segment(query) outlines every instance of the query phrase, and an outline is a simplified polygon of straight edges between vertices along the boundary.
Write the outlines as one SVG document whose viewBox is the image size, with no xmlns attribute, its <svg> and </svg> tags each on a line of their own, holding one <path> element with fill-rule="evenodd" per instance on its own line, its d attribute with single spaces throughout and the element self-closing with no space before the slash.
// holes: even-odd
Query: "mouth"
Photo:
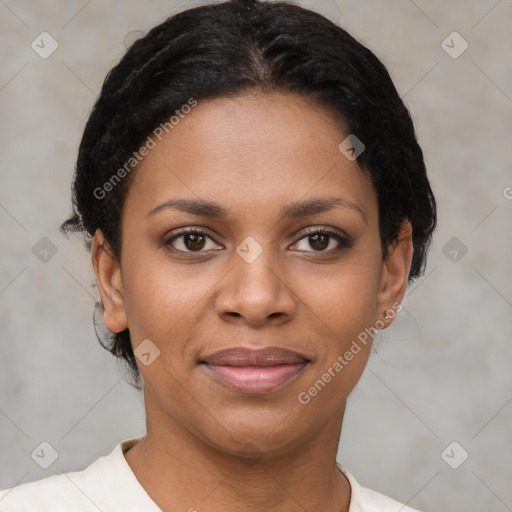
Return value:
<svg viewBox="0 0 512 512">
<path fill-rule="evenodd" d="M 254 394 L 268 393 L 277 389 L 297 378 L 310 361 L 306 356 L 280 347 L 268 347 L 257 349 L 246 347 L 237 347 L 220 351 L 205 357 L 205 359 L 199 362 L 209 373 L 213 377 L 232 389 L 243 393 Z"/>
</svg>

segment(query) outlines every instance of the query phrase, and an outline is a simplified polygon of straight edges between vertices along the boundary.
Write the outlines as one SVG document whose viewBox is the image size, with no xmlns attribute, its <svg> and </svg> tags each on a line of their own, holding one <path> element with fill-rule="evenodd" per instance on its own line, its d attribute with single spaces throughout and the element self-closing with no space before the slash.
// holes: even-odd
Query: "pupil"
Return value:
<svg viewBox="0 0 512 512">
<path fill-rule="evenodd" d="M 309 238 L 311 247 L 312 247 L 316 250 L 321 250 L 325 249 L 328 245 L 328 241 L 329 235 L 321 234 L 316 233 L 318 234 L 311 235 Z M 318 238 L 323 239 L 323 243 L 318 241 Z M 313 242 L 310 240 L 314 239 L 314 241 Z M 320 247 L 317 246 L 319 245 Z"/>
<path fill-rule="evenodd" d="M 186 246 L 189 250 L 197 250 L 201 249 L 204 245 L 204 236 L 200 234 L 186 234 L 185 237 L 185 242 L 184 242 Z M 190 240 L 191 244 L 188 243 Z"/>
</svg>

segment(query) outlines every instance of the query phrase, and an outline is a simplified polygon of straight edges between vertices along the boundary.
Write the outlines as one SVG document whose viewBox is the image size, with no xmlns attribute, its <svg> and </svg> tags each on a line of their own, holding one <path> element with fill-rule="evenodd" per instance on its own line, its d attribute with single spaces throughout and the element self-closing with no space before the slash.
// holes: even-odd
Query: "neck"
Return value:
<svg viewBox="0 0 512 512">
<path fill-rule="evenodd" d="M 320 432 L 309 438 L 300 439 L 274 450 L 258 442 L 248 442 L 233 452 L 215 445 L 199 433 L 192 432 L 163 414 L 147 414 L 147 434 L 140 442 L 125 453 L 125 457 L 135 475 L 148 494 L 163 512 L 178 510 L 208 512 L 219 511 L 232 512 L 246 509 L 256 512 L 286 512 L 300 510 L 330 510 L 348 512 L 350 500 L 350 486 L 346 478 L 335 465 L 344 411 L 329 420 Z M 146 402 L 146 410 L 156 411 L 151 405 Z"/>
</svg>

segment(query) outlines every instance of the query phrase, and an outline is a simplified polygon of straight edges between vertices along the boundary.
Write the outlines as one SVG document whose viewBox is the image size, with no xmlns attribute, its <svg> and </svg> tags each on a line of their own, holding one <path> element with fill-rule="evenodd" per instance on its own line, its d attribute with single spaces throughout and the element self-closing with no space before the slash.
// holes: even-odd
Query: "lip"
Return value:
<svg viewBox="0 0 512 512">
<path fill-rule="evenodd" d="M 231 388 L 243 393 L 258 394 L 270 392 L 295 379 L 310 361 L 305 355 L 279 347 L 265 347 L 256 349 L 242 346 L 227 349 L 208 355 L 200 363 L 207 369 L 210 374 Z"/>
<path fill-rule="evenodd" d="M 238 346 L 218 351 L 204 357 L 202 361 L 210 365 L 235 366 L 273 366 L 285 364 L 296 364 L 310 361 L 305 355 L 294 351 L 275 346 L 271 346 L 256 348 L 245 346 Z"/>
</svg>

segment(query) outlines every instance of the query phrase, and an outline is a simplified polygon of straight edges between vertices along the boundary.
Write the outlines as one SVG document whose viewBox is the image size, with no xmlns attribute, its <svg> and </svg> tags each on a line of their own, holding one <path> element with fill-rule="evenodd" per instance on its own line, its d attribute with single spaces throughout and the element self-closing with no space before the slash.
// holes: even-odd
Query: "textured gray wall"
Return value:
<svg viewBox="0 0 512 512">
<path fill-rule="evenodd" d="M 439 226 L 434 239 L 425 276 L 411 286 L 395 324 L 382 333 L 368 367 L 350 399 L 338 457 L 363 484 L 427 511 L 512 511 L 512 346 L 511 225 L 512 203 L 512 71 L 510 53 L 512 46 L 512 2 L 508 0 L 441 1 L 407 0 L 324 0 L 303 3 L 338 21 L 378 55 L 387 66 L 413 116 L 439 206 Z M 58 225 L 69 212 L 72 173 L 82 128 L 105 75 L 139 30 L 144 32 L 175 11 L 198 2 L 80 1 L 1 0 L 0 141 L 0 217 L 2 240 L 0 282 L 1 353 L 0 372 L 0 489 L 87 465 L 123 439 L 144 434 L 143 398 L 123 380 L 123 371 L 97 343 L 92 326 L 92 311 L 96 292 L 89 256 L 77 236 L 68 241 L 58 233 Z M 30 454 L 44 440 L 56 448 L 59 457 L 46 471 L 35 463 Z M 54 53 L 44 60 L 30 45 L 45 30 L 59 43 Z M 39 52 L 51 50 L 49 38 Z M 455 470 L 461 460 L 466 450 L 469 458 Z"/>
</svg>

